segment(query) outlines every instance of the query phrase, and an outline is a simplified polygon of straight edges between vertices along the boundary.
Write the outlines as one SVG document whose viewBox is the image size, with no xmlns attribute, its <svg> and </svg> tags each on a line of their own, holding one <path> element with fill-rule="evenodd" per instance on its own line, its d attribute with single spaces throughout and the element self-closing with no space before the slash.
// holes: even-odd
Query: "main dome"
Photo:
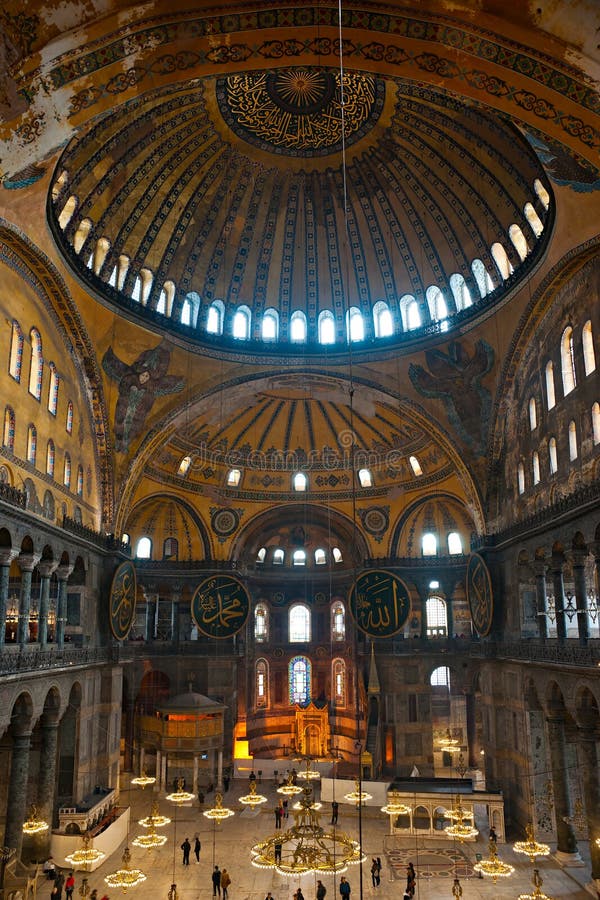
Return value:
<svg viewBox="0 0 600 900">
<path fill-rule="evenodd" d="M 552 199 L 543 168 L 524 137 L 502 118 L 422 84 L 360 72 L 298 67 L 209 77 L 145 94 L 91 124 L 68 145 L 57 166 L 49 204 L 49 217 L 60 248 L 92 293 L 126 312 L 205 345 L 251 352 L 306 354 L 330 344 L 332 353 L 353 343 L 356 349 L 414 341 L 475 318 L 481 309 L 504 298 L 541 254 L 551 225 Z"/>
</svg>

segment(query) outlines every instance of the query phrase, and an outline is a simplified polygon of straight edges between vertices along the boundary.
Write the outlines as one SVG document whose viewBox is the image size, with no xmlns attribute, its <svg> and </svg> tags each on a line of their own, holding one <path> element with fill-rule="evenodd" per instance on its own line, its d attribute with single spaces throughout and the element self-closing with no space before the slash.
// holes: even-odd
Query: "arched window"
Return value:
<svg viewBox="0 0 600 900">
<path fill-rule="evenodd" d="M 582 334 L 582 340 L 584 363 L 584 367 L 585 375 L 587 376 L 594 372 L 596 368 L 595 352 L 593 339 L 592 324 L 590 320 L 589 320 L 584 323 Z"/>
<path fill-rule="evenodd" d="M 178 560 L 178 539 L 174 537 L 167 537 L 163 543 L 163 560 Z"/>
<path fill-rule="evenodd" d="M 537 411 L 535 398 L 531 397 L 529 401 L 529 407 L 528 405 L 529 413 L 529 422 L 531 431 L 535 430 L 537 426 Z"/>
<path fill-rule="evenodd" d="M 548 410 L 554 408 L 556 402 L 555 395 L 553 365 L 552 361 L 548 361 L 545 368 L 546 393 L 547 395 L 547 406 Z"/>
<path fill-rule="evenodd" d="M 63 481 L 64 487 L 70 488 L 71 480 L 71 461 L 69 453 L 67 451 L 64 458 Z"/>
<path fill-rule="evenodd" d="M 345 662 L 341 659 L 334 659 L 332 663 L 332 677 L 334 692 L 334 705 L 338 707 L 344 707 L 346 704 L 346 669 Z"/>
<path fill-rule="evenodd" d="M 437 637 L 447 636 L 448 631 L 447 626 L 447 609 L 445 601 L 438 596 L 429 596 L 426 601 L 426 627 L 428 636 Z"/>
<path fill-rule="evenodd" d="M 41 337 L 37 329 L 32 328 L 30 333 L 31 345 L 31 363 L 29 379 L 29 393 L 33 395 L 39 401 L 41 397 L 43 371 L 43 361 Z"/>
<path fill-rule="evenodd" d="M 290 340 L 295 343 L 305 343 L 307 339 L 307 322 L 305 313 L 298 310 L 293 312 L 290 321 Z"/>
<path fill-rule="evenodd" d="M 54 442 L 50 439 L 47 444 L 46 465 L 46 474 L 52 478 L 54 477 L 55 461 L 55 449 Z"/>
<path fill-rule="evenodd" d="M 449 281 L 455 302 L 456 310 L 460 311 L 472 305 L 472 298 L 468 287 L 463 276 L 459 273 L 451 274 Z"/>
<path fill-rule="evenodd" d="M 177 474 L 181 476 L 185 476 L 189 470 L 191 465 L 192 460 L 190 456 L 184 456 L 181 460 L 178 467 Z"/>
<path fill-rule="evenodd" d="M 569 456 L 571 462 L 577 459 L 578 453 L 577 431 L 575 423 L 572 419 L 569 424 L 568 430 L 569 448 Z"/>
<path fill-rule="evenodd" d="M 448 311 L 446 301 L 440 288 L 434 284 L 427 288 L 426 295 L 430 316 L 431 322 L 442 321 L 448 317 Z"/>
<path fill-rule="evenodd" d="M 296 492 L 306 492 L 308 488 L 308 479 L 305 473 L 299 472 L 294 474 L 292 479 L 293 489 Z"/>
<path fill-rule="evenodd" d="M 79 465 L 77 471 L 77 478 L 76 491 L 79 496 L 83 496 L 83 470 L 81 465 Z"/>
<path fill-rule="evenodd" d="M 137 544 L 135 555 L 137 559 L 150 559 L 152 552 L 152 543 L 149 537 L 145 537 L 140 538 Z"/>
<path fill-rule="evenodd" d="M 545 209 L 549 209 L 550 200 L 550 196 L 548 192 L 539 179 L 535 179 L 534 184 L 534 189 L 537 195 Z"/>
<path fill-rule="evenodd" d="M 320 344 L 326 345 L 335 343 L 335 322 L 333 314 L 330 310 L 324 310 L 319 314 L 318 323 L 318 339 Z"/>
<path fill-rule="evenodd" d="M 244 340 L 248 340 L 250 337 L 251 315 L 250 309 L 246 306 L 242 305 L 236 311 L 233 319 L 232 330 L 232 334 L 235 339 Z"/>
<path fill-rule="evenodd" d="M 126 275 L 131 261 L 127 255 L 122 254 L 119 257 L 116 265 L 114 266 L 109 278 L 109 285 L 117 289 L 122 291 Z"/>
<path fill-rule="evenodd" d="M 73 405 L 72 401 L 68 401 L 66 414 L 65 425 L 66 431 L 68 434 L 72 434 L 73 426 Z"/>
<path fill-rule="evenodd" d="M 15 426 L 15 413 L 11 406 L 6 406 L 4 414 L 3 433 L 3 445 L 5 449 L 14 454 Z"/>
<path fill-rule="evenodd" d="M 450 692 L 450 671 L 448 667 L 441 666 L 432 671 L 430 678 L 430 686 L 446 687 Z"/>
<path fill-rule="evenodd" d="M 451 555 L 455 555 L 462 554 L 463 550 L 461 537 L 458 532 L 450 532 L 447 539 L 448 543 L 448 553 Z"/>
<path fill-rule="evenodd" d="M 97 241 L 94 260 L 94 270 L 96 274 L 100 273 L 104 264 L 111 247 L 110 241 L 105 237 L 102 237 Z"/>
<path fill-rule="evenodd" d="M 229 470 L 227 477 L 227 485 L 230 486 L 235 487 L 239 486 L 241 478 L 241 470 L 235 468 Z"/>
<path fill-rule="evenodd" d="M 366 488 L 372 487 L 373 484 L 372 475 L 369 469 L 363 468 L 358 471 L 358 475 L 359 481 L 361 487 Z"/>
<path fill-rule="evenodd" d="M 537 451 L 534 451 L 532 455 L 532 462 L 533 482 L 535 486 L 540 482 L 540 472 L 539 455 Z"/>
<path fill-rule="evenodd" d="M 84 218 L 79 224 L 75 232 L 73 239 L 73 249 L 78 255 L 81 251 L 92 229 L 92 224 L 93 224 L 89 218 Z"/>
<path fill-rule="evenodd" d="M 384 301 L 377 301 L 373 307 L 374 333 L 376 338 L 391 336 L 393 333 L 393 322 L 391 313 L 388 304 Z"/>
<path fill-rule="evenodd" d="M 17 320 L 12 320 L 10 352 L 9 357 L 9 373 L 15 381 L 20 382 L 21 374 L 23 350 L 24 337 Z"/>
<path fill-rule="evenodd" d="M 257 563 L 264 563 L 266 556 L 266 549 L 265 547 L 261 547 L 258 552 L 256 560 Z"/>
<path fill-rule="evenodd" d="M 529 250 L 525 236 L 522 230 L 518 224 L 514 223 L 509 228 L 509 237 L 521 260 L 525 259 L 529 252 Z"/>
<path fill-rule="evenodd" d="M 342 561 L 342 555 L 341 551 L 338 547 L 334 547 L 332 550 L 332 554 L 334 562 L 334 563 L 338 563 Z"/>
<path fill-rule="evenodd" d="M 58 401 L 59 379 L 54 363 L 50 361 L 49 365 L 50 377 L 48 397 L 48 411 L 56 417 Z"/>
<path fill-rule="evenodd" d="M 149 295 L 151 291 L 154 276 L 151 270 L 147 268 L 142 268 L 135 280 L 133 290 L 131 295 L 133 300 L 140 303 L 145 306 L 147 303 Z"/>
<path fill-rule="evenodd" d="M 326 551 L 322 548 L 317 548 L 314 553 L 315 565 L 323 565 L 327 563 Z"/>
<path fill-rule="evenodd" d="M 279 315 L 276 309 L 268 309 L 263 313 L 261 332 L 262 339 L 265 341 L 275 341 L 278 339 L 279 325 Z"/>
<path fill-rule="evenodd" d="M 331 609 L 331 630 L 332 640 L 337 641 L 341 641 L 345 639 L 345 612 L 344 605 L 340 602 L 335 602 Z"/>
<path fill-rule="evenodd" d="M 430 532 L 427 532 L 422 535 L 422 554 L 425 556 L 435 556 L 437 553 L 437 540 L 436 535 Z"/>
<path fill-rule="evenodd" d="M 30 424 L 28 428 L 27 445 L 27 462 L 34 466 L 36 463 L 37 441 L 37 432 L 34 425 Z"/>
<path fill-rule="evenodd" d="M 282 565 L 284 562 L 284 550 L 281 548 L 276 548 L 273 553 L 273 565 Z"/>
<path fill-rule="evenodd" d="M 256 708 L 263 708 L 268 706 L 268 688 L 269 682 L 268 671 L 268 662 L 264 659 L 260 659 L 256 661 L 255 674 L 255 680 Z"/>
<path fill-rule="evenodd" d="M 561 370 L 564 396 L 568 395 L 576 387 L 576 379 L 574 355 L 573 340 L 573 332 L 570 326 L 564 330 L 561 340 Z"/>
<path fill-rule="evenodd" d="M 264 642 L 268 641 L 268 609 L 264 603 L 258 603 L 255 608 L 254 621 L 254 637 L 256 642 Z"/>
<path fill-rule="evenodd" d="M 311 668 L 310 661 L 304 657 L 294 657 L 289 664 L 289 701 L 291 705 L 298 704 L 305 704 L 309 702 L 311 698 L 310 686 L 311 678 Z"/>
<path fill-rule="evenodd" d="M 551 475 L 557 473 L 557 445 L 555 437 L 550 437 L 548 448 L 549 452 L 549 471 Z"/>
<path fill-rule="evenodd" d="M 592 407 L 592 423 L 593 441 L 594 445 L 600 444 L 600 403 L 595 402 Z"/>
<path fill-rule="evenodd" d="M 129 546 L 130 542 L 130 536 L 128 533 L 124 532 L 121 537 L 121 541 L 125 546 Z"/>
<path fill-rule="evenodd" d="M 421 317 L 418 303 L 413 295 L 404 295 L 400 300 L 400 308 L 404 332 L 421 327 Z"/>
<path fill-rule="evenodd" d="M 414 475 L 418 477 L 422 475 L 423 473 L 422 469 L 418 460 L 415 456 L 409 456 L 409 462 Z"/>
<path fill-rule="evenodd" d="M 293 553 L 292 561 L 294 566 L 306 566 L 306 552 L 302 549 L 296 549 Z"/>
<path fill-rule="evenodd" d="M 471 269 L 475 278 L 481 299 L 494 290 L 494 284 L 490 275 L 483 263 L 480 259 L 474 259 L 471 264 Z"/>
<path fill-rule="evenodd" d="M 211 303 L 207 313 L 206 330 L 208 333 L 220 335 L 223 333 L 223 326 L 225 310 L 224 303 L 220 300 L 216 300 Z"/>
<path fill-rule="evenodd" d="M 525 476 L 524 465 L 521 460 L 518 465 L 518 469 L 517 473 L 518 477 L 518 491 L 520 495 L 524 493 L 525 489 Z"/>
<path fill-rule="evenodd" d="M 181 309 L 180 321 L 184 325 L 195 327 L 197 323 L 198 312 L 200 307 L 200 296 L 195 292 L 189 292 L 184 299 Z"/>
<path fill-rule="evenodd" d="M 360 311 L 357 307 L 351 307 L 348 311 L 346 316 L 347 334 L 347 338 L 349 342 L 356 342 L 364 340 L 364 324 L 362 315 Z"/>
<path fill-rule="evenodd" d="M 291 606 L 289 613 L 289 642 L 307 642 L 311 640 L 310 617 L 310 612 L 308 607 L 303 604 L 295 604 Z"/>
<path fill-rule="evenodd" d="M 66 202 L 58 218 L 58 222 L 61 229 L 64 230 L 71 220 L 77 207 L 77 198 L 73 195 L 71 195 Z"/>
<path fill-rule="evenodd" d="M 513 272 L 513 268 L 507 255 L 505 248 L 500 242 L 495 242 L 491 248 L 491 253 L 503 281 L 507 280 Z"/>
<path fill-rule="evenodd" d="M 543 231 L 544 226 L 533 206 L 530 202 L 527 202 L 524 207 L 524 213 L 536 237 L 539 238 Z"/>
</svg>

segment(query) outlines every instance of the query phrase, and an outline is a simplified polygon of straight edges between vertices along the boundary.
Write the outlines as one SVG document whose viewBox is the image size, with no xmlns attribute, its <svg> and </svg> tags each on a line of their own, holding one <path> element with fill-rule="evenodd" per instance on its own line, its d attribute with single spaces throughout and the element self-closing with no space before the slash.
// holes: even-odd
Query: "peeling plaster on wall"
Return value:
<svg viewBox="0 0 600 900">
<path fill-rule="evenodd" d="M 564 0 L 529 0 L 528 7 L 532 22 L 541 30 L 565 43 L 580 47 L 583 55 L 600 63 L 600 59 L 597 46 L 600 32 L 600 6 L 596 0 L 581 0 L 577 4 L 564 2 Z M 537 13 L 538 8 L 542 10 L 541 14 Z"/>
<path fill-rule="evenodd" d="M 581 69 L 582 72 L 600 85 L 600 61 L 595 61 L 589 57 L 572 50 L 567 50 L 565 54 L 565 59 L 569 64 Z"/>
<path fill-rule="evenodd" d="M 110 0 L 103 2 L 95 2 L 88 0 L 88 2 L 63 2 L 54 7 L 46 6 L 40 8 L 39 17 L 45 24 L 54 26 L 62 30 L 71 29 L 109 13 L 112 5 Z"/>
<path fill-rule="evenodd" d="M 71 96 L 73 92 L 72 88 L 66 88 L 61 91 L 56 91 L 50 96 L 42 92 L 38 92 L 28 110 L 22 117 L 17 127 L 21 128 L 21 133 L 14 131 L 9 139 L 0 143 L 0 173 L 1 177 L 14 175 L 23 169 L 24 164 L 31 165 L 42 161 L 53 153 L 70 139 L 74 131 L 63 111 L 69 108 Z"/>
</svg>

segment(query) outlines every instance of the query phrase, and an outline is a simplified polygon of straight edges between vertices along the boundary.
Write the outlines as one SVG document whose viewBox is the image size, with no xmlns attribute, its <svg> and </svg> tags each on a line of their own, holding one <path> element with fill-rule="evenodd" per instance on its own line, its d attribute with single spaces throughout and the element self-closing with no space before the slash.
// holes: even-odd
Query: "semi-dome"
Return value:
<svg viewBox="0 0 600 900">
<path fill-rule="evenodd" d="M 65 255 L 94 294 L 159 327 L 208 344 L 257 352 L 309 353 L 312 348 L 398 344 L 470 321 L 483 308 L 502 299 L 535 262 L 544 248 L 552 217 L 552 196 L 541 165 L 524 137 L 508 121 L 473 104 L 467 105 L 443 89 L 387 76 L 305 66 L 208 77 L 146 93 L 94 121 L 68 144 L 56 168 L 48 214 Z"/>
</svg>

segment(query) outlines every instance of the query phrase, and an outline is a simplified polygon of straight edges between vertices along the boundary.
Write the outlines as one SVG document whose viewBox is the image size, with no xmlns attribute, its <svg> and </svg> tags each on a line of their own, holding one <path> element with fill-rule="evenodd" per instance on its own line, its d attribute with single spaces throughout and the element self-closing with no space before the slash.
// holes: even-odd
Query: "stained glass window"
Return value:
<svg viewBox="0 0 600 900">
<path fill-rule="evenodd" d="M 290 704 L 303 704 L 310 701 L 310 684 L 311 670 L 310 661 L 304 657 L 294 657 L 289 664 L 289 696 Z"/>
</svg>

